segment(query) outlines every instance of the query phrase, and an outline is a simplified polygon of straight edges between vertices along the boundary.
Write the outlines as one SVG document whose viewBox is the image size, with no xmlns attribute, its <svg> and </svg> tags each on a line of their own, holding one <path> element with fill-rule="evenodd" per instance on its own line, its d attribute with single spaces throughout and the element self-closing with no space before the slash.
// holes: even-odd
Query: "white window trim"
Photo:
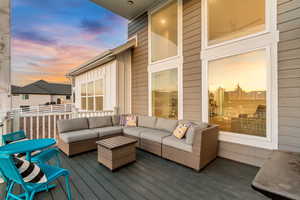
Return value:
<svg viewBox="0 0 300 200">
<path fill-rule="evenodd" d="M 267 131 L 267 137 L 261 137 L 235 133 L 221 131 L 219 135 L 219 140 L 262 148 L 271 149 L 278 149 L 278 94 L 277 71 L 277 67 L 278 63 L 277 58 L 277 44 L 279 40 L 279 33 L 277 30 L 277 18 L 276 1 L 266 0 L 266 30 L 262 32 L 235 39 L 211 46 L 207 46 L 208 42 L 207 31 L 207 0 L 203 0 L 202 3 L 202 22 L 203 26 L 202 31 L 202 41 L 204 41 L 201 54 L 202 64 L 202 118 L 204 122 L 208 122 L 208 62 L 210 61 L 228 57 L 262 49 L 266 50 L 268 59 L 267 74 L 267 125 L 266 123 Z"/>
<path fill-rule="evenodd" d="M 182 71 L 183 67 L 182 39 L 182 35 L 183 9 L 183 5 L 182 0 L 177 0 L 178 6 L 178 32 L 177 36 L 178 41 L 177 48 L 177 55 L 167 58 L 153 62 L 152 63 L 151 46 L 151 15 L 159 10 L 173 1 L 174 0 L 168 0 L 168 1 L 148 11 L 148 64 L 148 102 L 148 115 L 152 117 L 152 73 L 173 69 L 177 69 L 178 75 L 177 73 L 178 79 L 178 119 L 183 119 L 183 77 L 182 79 L 183 73 Z"/>
<path fill-rule="evenodd" d="M 96 97 L 103 97 L 103 108 L 104 110 L 105 100 L 105 81 L 104 77 L 100 77 L 102 78 L 97 78 L 93 80 L 82 82 L 80 84 L 80 111 L 91 112 L 96 112 Z M 101 95 L 96 95 L 95 92 L 95 82 L 99 80 L 102 80 L 103 88 L 103 94 Z M 89 97 L 93 97 L 94 101 L 93 102 L 93 110 L 89 110 L 88 107 L 88 99 Z M 93 82 L 93 94 L 92 96 L 88 96 L 88 84 L 90 83 Z M 86 96 L 82 96 L 81 87 L 84 83 L 86 86 L 85 88 L 86 92 Z M 82 98 L 86 98 L 86 110 L 82 109 Z"/>
</svg>

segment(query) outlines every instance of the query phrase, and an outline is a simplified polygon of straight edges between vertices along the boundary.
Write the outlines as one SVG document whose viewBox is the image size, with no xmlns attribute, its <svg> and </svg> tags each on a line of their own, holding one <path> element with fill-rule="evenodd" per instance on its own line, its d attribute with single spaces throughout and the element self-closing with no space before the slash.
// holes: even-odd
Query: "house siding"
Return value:
<svg viewBox="0 0 300 200">
<path fill-rule="evenodd" d="M 137 34 L 138 42 L 137 47 L 133 49 L 132 54 L 132 101 L 131 99 L 132 104 L 131 109 L 132 109 L 132 113 L 137 114 L 144 115 L 148 115 L 148 69 L 147 71 L 148 65 L 148 17 L 147 13 L 145 13 L 128 24 L 128 36 L 129 38 Z"/>
<path fill-rule="evenodd" d="M 202 121 L 201 106 L 201 68 L 200 52 L 201 50 L 201 0 L 184 0 L 183 3 L 183 118 L 189 120 Z"/>
<path fill-rule="evenodd" d="M 279 105 L 279 149 L 283 150 L 300 152 L 300 76 L 300 0 L 278 0 L 278 7 L 277 5 L 278 13 L 278 29 L 280 32 L 280 40 L 278 48 L 278 71 Z"/>
<path fill-rule="evenodd" d="M 201 0 L 184 0 L 183 3 L 183 118 L 189 120 L 202 121 L 202 97 L 201 62 L 200 56 L 201 50 Z M 136 34 L 138 35 L 138 47 L 133 50 L 132 59 L 132 113 L 147 115 L 148 113 L 148 74 L 147 70 L 148 64 L 148 30 L 147 15 L 145 14 L 129 23 L 128 28 L 128 37 L 131 37 Z M 272 151 L 260 148 L 220 141 L 218 156 L 241 162 L 257 166 L 261 166 L 270 155 Z M 297 84 L 300 85 L 300 79 Z"/>
</svg>

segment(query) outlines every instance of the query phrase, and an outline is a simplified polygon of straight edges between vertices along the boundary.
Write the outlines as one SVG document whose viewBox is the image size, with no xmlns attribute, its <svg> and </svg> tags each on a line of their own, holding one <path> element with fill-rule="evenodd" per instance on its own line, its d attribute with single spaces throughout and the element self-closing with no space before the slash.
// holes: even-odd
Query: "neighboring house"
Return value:
<svg viewBox="0 0 300 200">
<path fill-rule="evenodd" d="M 105 52 L 83 64 L 77 67 L 67 74 L 68 77 L 72 78 L 73 94 L 75 101 L 75 107 L 82 111 L 90 111 L 113 110 L 117 107 L 120 113 L 131 113 L 131 49 L 136 46 L 136 39 L 132 38 L 125 43 L 111 50 Z"/>
<path fill-rule="evenodd" d="M 49 83 L 45 81 L 41 80 L 40 80 L 33 83 L 27 85 L 23 87 L 13 86 L 11 87 L 12 101 L 12 107 L 15 108 L 24 108 L 32 106 L 36 106 L 50 104 L 61 104 L 72 103 L 71 98 L 71 85 L 65 84 L 53 83 Z"/>
<path fill-rule="evenodd" d="M 126 50 L 130 65 L 127 64 L 130 79 L 126 84 L 130 86 L 122 91 L 130 94 L 130 101 L 126 101 L 129 111 L 134 114 L 201 121 L 220 125 L 219 148 L 219 156 L 258 166 L 262 165 L 274 149 L 300 152 L 300 111 L 299 107 L 300 97 L 300 42 L 299 38 L 300 32 L 300 4 L 298 0 L 252 0 L 242 1 L 228 0 L 224 1 L 214 0 L 152 0 L 126 1 L 112 0 L 108 1 L 92 0 L 96 3 L 130 20 L 128 24 L 128 38 L 136 38 L 138 44 L 131 49 Z M 93 76 L 91 69 L 84 72 L 82 81 L 75 75 L 76 104 L 85 110 L 93 94 L 89 87 L 81 83 Z M 105 79 L 114 80 L 110 83 L 105 81 L 106 86 L 111 88 L 110 92 L 117 93 L 115 85 L 119 77 L 114 73 L 114 79 L 105 73 Z M 103 58 L 102 71 L 108 71 L 110 63 Z M 114 62 L 119 62 L 121 67 L 122 61 L 116 56 Z M 119 71 L 118 67 L 114 65 L 113 70 Z M 117 105 L 114 101 L 119 98 L 112 98 L 113 104 Z M 104 89 L 101 94 L 106 95 Z M 77 93 L 81 90 L 81 96 Z"/>
</svg>

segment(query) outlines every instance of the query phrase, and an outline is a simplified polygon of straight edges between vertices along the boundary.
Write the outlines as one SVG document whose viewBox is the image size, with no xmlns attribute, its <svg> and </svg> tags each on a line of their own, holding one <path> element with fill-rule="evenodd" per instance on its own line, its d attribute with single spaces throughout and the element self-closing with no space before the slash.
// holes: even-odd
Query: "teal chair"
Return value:
<svg viewBox="0 0 300 200">
<path fill-rule="evenodd" d="M 22 178 L 17 169 L 11 156 L 10 155 L 0 154 L 0 169 L 5 177 L 12 183 L 8 187 L 6 196 L 6 200 L 12 199 L 23 200 L 33 200 L 36 193 L 46 191 L 56 186 L 54 185 L 49 185 L 60 177 L 64 176 L 65 178 L 66 187 L 68 200 L 71 200 L 71 190 L 69 182 L 69 174 L 68 170 L 44 164 L 39 164 L 39 166 L 46 176 L 48 181 L 45 183 L 38 184 L 34 183 L 25 183 Z M 13 193 L 13 189 L 16 184 L 18 184 L 24 189 L 24 193 L 18 195 Z"/>
<path fill-rule="evenodd" d="M 60 151 L 56 148 L 48 148 L 37 154 L 33 156 L 32 157 L 31 162 L 39 163 L 40 164 L 45 163 L 54 158 L 56 159 L 56 166 L 59 167 L 60 167 L 60 158 L 59 160 Z M 21 140 L 26 139 L 26 135 L 24 131 L 23 130 L 19 130 L 21 131 L 18 131 L 3 135 L 2 137 L 2 141 L 3 145 L 6 145 L 13 142 L 17 142 Z"/>
</svg>

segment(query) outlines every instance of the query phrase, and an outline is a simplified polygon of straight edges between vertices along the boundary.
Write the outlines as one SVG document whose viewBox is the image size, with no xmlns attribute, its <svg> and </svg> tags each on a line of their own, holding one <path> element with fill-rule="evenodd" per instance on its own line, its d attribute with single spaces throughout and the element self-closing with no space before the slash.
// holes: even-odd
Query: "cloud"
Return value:
<svg viewBox="0 0 300 200">
<path fill-rule="evenodd" d="M 53 39 L 48 36 L 42 34 L 42 32 L 32 31 L 15 31 L 12 36 L 18 39 L 30 41 L 34 43 L 45 45 L 54 45 L 58 42 L 57 41 Z"/>
<path fill-rule="evenodd" d="M 110 28 L 105 25 L 98 20 L 90 19 L 83 19 L 82 21 L 81 19 L 81 23 L 80 27 L 85 31 L 92 34 L 99 34 L 105 32 L 109 32 Z"/>
</svg>

